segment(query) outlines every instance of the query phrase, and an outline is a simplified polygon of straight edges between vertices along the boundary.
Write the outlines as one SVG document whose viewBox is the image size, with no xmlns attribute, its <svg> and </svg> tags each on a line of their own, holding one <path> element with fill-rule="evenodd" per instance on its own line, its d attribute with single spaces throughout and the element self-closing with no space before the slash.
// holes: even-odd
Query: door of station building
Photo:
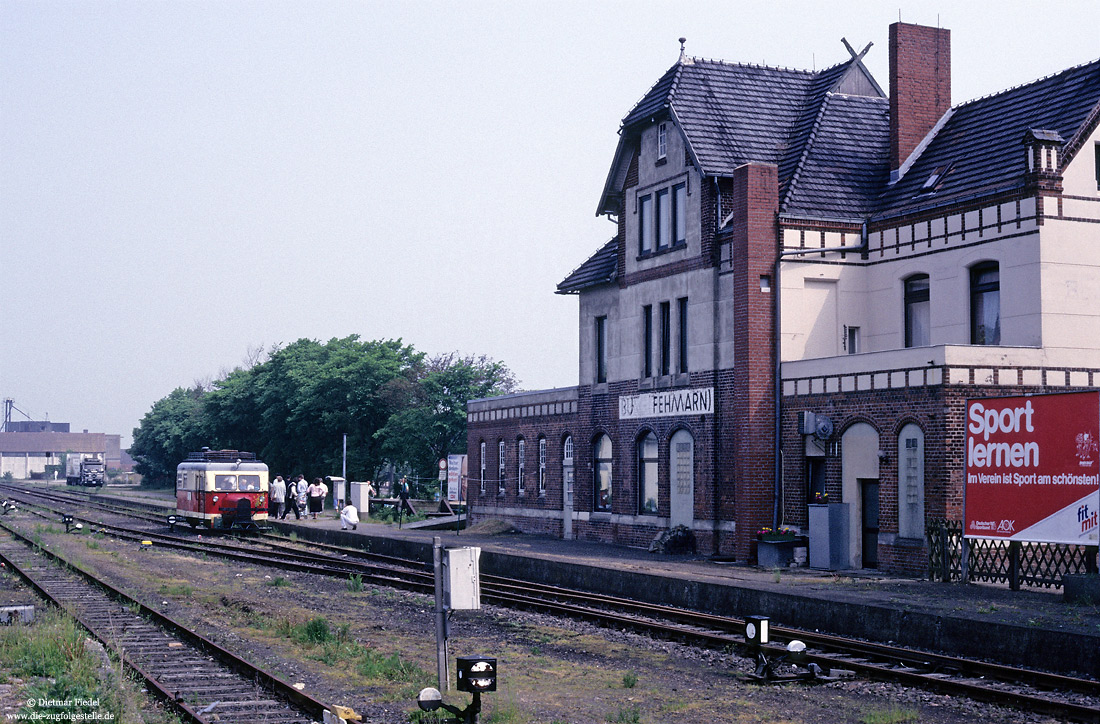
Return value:
<svg viewBox="0 0 1100 724">
<path fill-rule="evenodd" d="M 682 525 L 692 529 L 694 520 L 694 442 L 691 433 L 686 430 L 678 430 L 672 437 L 670 443 L 670 528 Z"/>
<path fill-rule="evenodd" d="M 877 554 L 879 530 L 879 480 L 860 479 L 862 522 L 862 558 L 863 568 L 878 568 Z"/>
</svg>

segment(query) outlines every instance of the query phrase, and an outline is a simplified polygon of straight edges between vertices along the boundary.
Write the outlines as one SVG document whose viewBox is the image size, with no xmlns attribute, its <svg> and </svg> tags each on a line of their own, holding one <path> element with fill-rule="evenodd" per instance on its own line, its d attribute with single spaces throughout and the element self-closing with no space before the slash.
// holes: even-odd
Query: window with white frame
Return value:
<svg viewBox="0 0 1100 724">
<path fill-rule="evenodd" d="M 678 316 L 678 368 L 680 373 L 684 373 L 689 372 L 688 355 L 688 298 L 684 297 L 677 300 Z"/>
<path fill-rule="evenodd" d="M 505 475 L 506 471 L 505 464 L 505 442 L 501 439 L 498 444 L 498 449 L 499 453 L 498 460 L 498 494 L 502 496 L 505 492 Z"/>
<path fill-rule="evenodd" d="M 612 495 L 613 449 L 610 437 L 602 433 L 594 442 L 593 446 L 594 496 L 593 507 L 595 511 L 610 511 L 612 504 Z"/>
<path fill-rule="evenodd" d="M 638 472 L 639 514 L 656 514 L 658 510 L 658 443 L 656 435 L 652 432 L 646 432 L 638 442 L 637 452 L 638 456 Z"/>
<path fill-rule="evenodd" d="M 683 183 L 672 186 L 672 229 L 673 233 L 672 240 L 673 245 L 682 245 L 686 243 L 687 218 L 687 201 L 686 184 Z"/>
<path fill-rule="evenodd" d="M 524 476 L 525 468 L 525 440 L 521 437 L 517 443 L 517 490 L 518 494 L 525 494 L 525 480 Z"/>
<path fill-rule="evenodd" d="M 638 254 L 642 256 L 681 247 L 686 244 L 687 226 L 687 183 L 679 183 L 671 186 L 649 191 L 637 198 L 638 242 Z"/>
<path fill-rule="evenodd" d="M 977 345 L 999 345 L 1001 337 L 999 307 L 999 267 L 997 262 L 985 262 L 970 268 L 971 288 L 971 343 Z"/>
<path fill-rule="evenodd" d="M 538 477 L 538 495 L 543 497 L 546 493 L 546 477 L 547 455 L 547 439 L 541 436 L 538 441 L 538 456 L 539 460 Z"/>
<path fill-rule="evenodd" d="M 656 232 L 656 250 L 666 250 L 671 244 L 672 216 L 670 190 L 666 188 L 656 192 L 656 204 L 654 224 Z"/>
<path fill-rule="evenodd" d="M 646 195 L 639 198 L 638 203 L 639 245 L 639 253 L 644 255 L 650 253 L 654 250 L 653 201 L 651 195 Z"/>
<path fill-rule="evenodd" d="M 607 316 L 600 316 L 595 318 L 595 383 L 601 383 L 607 382 Z"/>
<path fill-rule="evenodd" d="M 907 278 L 904 282 L 905 332 L 905 348 L 925 346 L 930 345 L 930 297 L 929 276 L 925 274 L 918 274 Z"/>
<path fill-rule="evenodd" d="M 484 441 L 480 441 L 480 484 L 479 491 L 482 496 L 485 492 L 486 474 L 486 469 L 487 465 L 486 461 L 487 445 Z"/>
<path fill-rule="evenodd" d="M 657 159 L 664 159 L 667 154 L 667 123 L 662 123 L 658 125 L 657 134 Z"/>
</svg>

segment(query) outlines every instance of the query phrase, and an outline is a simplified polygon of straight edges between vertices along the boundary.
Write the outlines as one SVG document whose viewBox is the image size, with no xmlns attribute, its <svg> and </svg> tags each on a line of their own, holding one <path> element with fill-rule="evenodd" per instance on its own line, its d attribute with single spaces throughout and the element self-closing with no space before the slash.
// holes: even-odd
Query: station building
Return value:
<svg viewBox="0 0 1100 724">
<path fill-rule="evenodd" d="M 758 530 L 780 524 L 806 531 L 811 504 L 840 502 L 847 542 L 844 565 L 916 573 L 927 567 L 926 523 L 937 518 L 962 520 L 966 402 L 968 398 L 1100 388 L 1100 60 L 954 107 L 950 105 L 950 30 L 898 23 L 891 26 L 889 95 L 861 63 L 867 49 L 824 71 L 801 71 L 681 57 L 626 115 L 597 212 L 616 222 L 616 234 L 558 285 L 557 292 L 579 296 L 579 385 L 468 402 L 469 497 L 471 521 L 501 517 L 527 532 L 643 546 L 677 525 L 692 530 L 699 551 L 750 560 Z"/>
</svg>

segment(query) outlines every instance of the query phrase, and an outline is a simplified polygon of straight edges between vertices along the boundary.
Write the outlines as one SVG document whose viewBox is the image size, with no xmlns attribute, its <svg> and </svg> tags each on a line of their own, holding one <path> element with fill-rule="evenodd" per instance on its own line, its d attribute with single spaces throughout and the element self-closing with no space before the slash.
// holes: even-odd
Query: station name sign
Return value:
<svg viewBox="0 0 1100 724">
<path fill-rule="evenodd" d="M 703 415 L 714 414 L 714 387 L 659 391 L 619 397 L 619 419 L 629 419 L 686 415 Z"/>
<path fill-rule="evenodd" d="M 1021 397 L 991 398 L 967 401 L 966 477 L 964 511 L 964 536 L 1039 542 L 1097 545 L 1100 526 L 1100 393 L 1084 392 Z"/>
</svg>

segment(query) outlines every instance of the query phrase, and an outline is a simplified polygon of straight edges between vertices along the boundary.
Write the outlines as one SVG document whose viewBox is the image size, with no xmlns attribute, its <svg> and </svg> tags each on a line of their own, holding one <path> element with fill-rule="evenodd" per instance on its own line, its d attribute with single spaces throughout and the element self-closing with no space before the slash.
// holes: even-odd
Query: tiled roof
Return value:
<svg viewBox="0 0 1100 724">
<path fill-rule="evenodd" d="M 557 285 L 557 293 L 563 294 L 576 293 L 585 288 L 592 286 L 611 282 L 615 279 L 617 268 L 617 260 L 618 240 L 615 236 L 598 251 L 578 267 L 564 280 Z"/>
<path fill-rule="evenodd" d="M 668 114 L 681 127 L 691 155 L 705 176 L 729 176 L 735 168 L 747 162 L 772 163 L 778 168 L 781 213 L 791 216 L 851 221 L 891 217 L 921 208 L 941 206 L 970 197 L 1023 186 L 1026 167 L 1024 137 L 1029 130 L 1037 140 L 1062 143 L 1069 154 L 1079 151 L 1085 135 L 1100 121 L 1100 59 L 1013 89 L 957 106 L 941 119 L 940 126 L 917 151 L 898 182 L 889 185 L 889 103 L 858 57 L 820 72 L 803 71 L 684 58 L 665 73 L 623 120 L 619 145 L 601 202 L 600 213 L 617 213 L 616 194 L 621 194 L 630 147 L 645 123 Z M 617 259 L 614 239 L 559 284 L 558 293 L 570 293 L 615 279 Z"/>
<path fill-rule="evenodd" d="M 830 94 L 824 99 L 819 117 L 808 135 L 805 153 L 788 184 L 781 208 L 783 214 L 821 218 L 861 220 L 874 210 L 875 199 L 889 177 L 889 101 L 882 98 Z"/>
<path fill-rule="evenodd" d="M 1033 82 L 957 106 L 951 116 L 899 181 L 884 191 L 879 201 L 877 216 L 890 216 L 921 207 L 942 205 L 967 197 L 1022 185 L 1027 163 L 1023 142 L 1026 133 L 1032 129 L 1054 132 L 1066 140 L 1073 139 L 1100 101 L 1100 59 Z M 935 188 L 923 189 L 936 169 L 949 169 Z"/>
</svg>

